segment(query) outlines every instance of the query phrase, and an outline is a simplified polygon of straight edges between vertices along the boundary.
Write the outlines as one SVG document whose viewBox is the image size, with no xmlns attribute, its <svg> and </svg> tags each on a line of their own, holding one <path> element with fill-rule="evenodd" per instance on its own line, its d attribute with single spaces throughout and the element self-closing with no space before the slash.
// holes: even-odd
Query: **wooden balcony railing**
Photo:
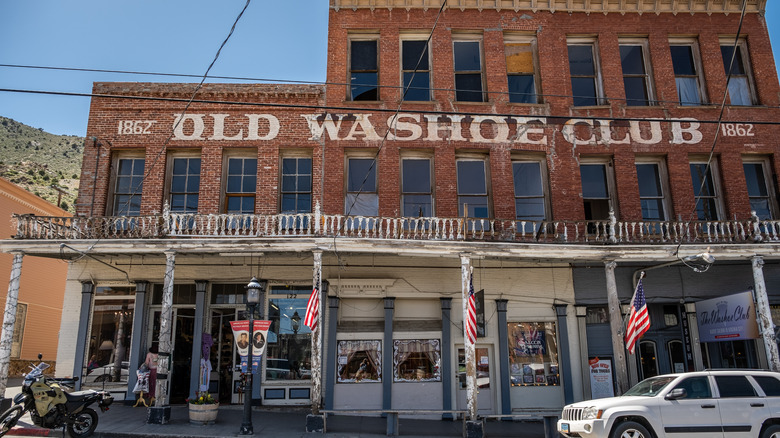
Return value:
<svg viewBox="0 0 780 438">
<path fill-rule="evenodd" d="M 16 239 L 44 239 L 63 240 L 96 239 L 215 238 L 254 238 L 329 237 L 364 239 L 459 241 L 463 240 L 532 243 L 651 244 L 676 243 L 751 243 L 780 240 L 780 221 L 759 219 L 754 215 L 750 221 L 667 221 L 661 222 L 617 221 L 612 213 L 607 221 L 530 221 L 466 218 L 413 217 L 370 217 L 321 214 L 318 205 L 314 213 L 261 215 L 251 214 L 187 214 L 165 211 L 161 214 L 138 216 L 96 217 L 49 217 L 30 215 L 14 215 L 17 225 Z"/>
</svg>

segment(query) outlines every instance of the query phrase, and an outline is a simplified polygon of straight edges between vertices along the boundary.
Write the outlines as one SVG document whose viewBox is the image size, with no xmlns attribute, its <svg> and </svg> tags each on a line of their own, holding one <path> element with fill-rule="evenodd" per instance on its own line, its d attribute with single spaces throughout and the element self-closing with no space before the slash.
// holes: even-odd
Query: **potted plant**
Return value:
<svg viewBox="0 0 780 438">
<path fill-rule="evenodd" d="M 215 423 L 217 416 L 219 404 L 206 390 L 202 392 L 197 392 L 195 398 L 187 399 L 189 410 L 189 419 L 191 423 L 203 425 L 211 424 Z"/>
</svg>

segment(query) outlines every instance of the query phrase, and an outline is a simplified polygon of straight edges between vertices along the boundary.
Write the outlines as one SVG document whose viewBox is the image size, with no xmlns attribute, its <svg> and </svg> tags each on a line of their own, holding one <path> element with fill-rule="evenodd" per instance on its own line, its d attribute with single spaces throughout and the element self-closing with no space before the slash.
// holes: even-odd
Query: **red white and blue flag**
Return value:
<svg viewBox="0 0 780 438">
<path fill-rule="evenodd" d="M 319 285 L 319 276 L 318 276 L 307 304 L 306 315 L 305 314 L 304 324 L 314 331 L 317 325 L 319 317 L 320 297 L 318 285 Z"/>
<path fill-rule="evenodd" d="M 636 342 L 641 338 L 643 334 L 649 330 L 650 326 L 650 321 L 641 278 L 640 279 L 631 302 L 631 305 L 625 337 L 625 341 L 629 354 L 633 354 L 635 349 Z"/>
<path fill-rule="evenodd" d="M 477 327 L 476 312 L 475 297 L 473 283 L 473 274 L 471 274 L 469 281 L 469 289 L 467 301 L 467 313 L 464 325 L 465 337 L 469 344 L 475 344 L 477 335 Z"/>
</svg>

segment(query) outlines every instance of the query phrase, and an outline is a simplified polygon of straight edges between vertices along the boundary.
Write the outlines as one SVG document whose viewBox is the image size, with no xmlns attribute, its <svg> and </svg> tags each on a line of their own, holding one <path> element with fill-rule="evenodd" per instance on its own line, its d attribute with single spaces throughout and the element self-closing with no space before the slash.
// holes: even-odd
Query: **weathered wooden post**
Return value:
<svg viewBox="0 0 780 438">
<path fill-rule="evenodd" d="M 311 382 L 312 386 L 311 393 L 311 406 L 312 410 L 311 414 L 307 415 L 306 426 L 306 432 L 322 432 L 324 429 L 324 418 L 320 413 L 322 397 L 322 365 L 321 361 L 322 347 L 321 332 L 322 334 L 322 303 L 323 305 L 321 272 L 322 262 L 322 251 L 313 251 L 313 286 L 319 295 L 317 314 L 315 327 L 311 330 Z"/>
<path fill-rule="evenodd" d="M 467 393 L 466 392 L 468 414 L 467 429 L 466 434 L 467 438 L 481 438 L 483 435 L 483 423 L 477 419 L 477 408 L 476 359 L 476 353 L 475 349 L 476 335 L 470 336 L 468 332 L 471 328 L 476 329 L 476 325 L 470 327 L 468 323 L 470 316 L 469 296 L 472 288 L 471 273 L 472 275 L 471 258 L 469 254 L 461 254 L 462 294 L 463 330 L 465 354 Z"/>
<path fill-rule="evenodd" d="M 22 261 L 24 254 L 20 251 L 14 251 L 9 284 L 2 327 L 2 331 L 0 334 L 0 410 L 4 411 L 10 407 L 11 403 L 11 399 L 5 399 L 10 361 L 12 343 L 18 303 Z"/>
<path fill-rule="evenodd" d="M 605 263 L 605 268 L 610 325 L 612 334 L 612 342 L 613 352 L 617 382 L 618 395 L 621 395 L 629 389 L 629 385 L 624 342 L 624 333 L 620 301 L 618 295 L 615 275 L 616 261 L 609 261 Z"/>
<path fill-rule="evenodd" d="M 762 336 L 767 358 L 769 369 L 773 371 L 780 371 L 780 359 L 771 312 L 763 272 L 764 261 L 762 256 L 753 256 L 752 263 L 754 282 L 754 288 L 758 319 L 758 324 L 761 330 Z"/>
<path fill-rule="evenodd" d="M 165 424 L 169 422 L 170 418 L 169 391 L 169 375 L 171 363 L 171 343 L 172 339 L 173 311 L 172 307 L 175 263 L 175 250 L 166 250 L 166 270 L 164 279 L 160 325 L 156 390 L 155 394 L 156 398 L 155 405 L 148 409 L 147 422 L 157 424 Z"/>
</svg>

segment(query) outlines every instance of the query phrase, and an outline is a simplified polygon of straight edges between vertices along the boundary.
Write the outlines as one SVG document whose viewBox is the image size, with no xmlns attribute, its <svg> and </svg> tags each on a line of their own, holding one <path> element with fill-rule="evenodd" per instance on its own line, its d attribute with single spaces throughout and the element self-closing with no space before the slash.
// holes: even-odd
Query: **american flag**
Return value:
<svg viewBox="0 0 780 438">
<path fill-rule="evenodd" d="M 626 330 L 625 341 L 629 354 L 634 354 L 636 341 L 650 328 L 650 321 L 641 279 L 640 279 L 631 302 L 631 307 L 627 326 Z"/>
<path fill-rule="evenodd" d="M 467 311 L 466 320 L 464 325 L 465 337 L 470 344 L 474 344 L 476 342 L 477 332 L 476 309 L 473 282 L 473 273 L 469 280 L 469 290 L 467 304 Z"/>
<path fill-rule="evenodd" d="M 307 326 L 313 331 L 314 331 L 317 325 L 319 314 L 319 310 L 320 304 L 318 284 L 319 282 L 319 276 L 318 276 L 313 288 L 313 290 L 308 301 L 304 323 Z"/>
</svg>

